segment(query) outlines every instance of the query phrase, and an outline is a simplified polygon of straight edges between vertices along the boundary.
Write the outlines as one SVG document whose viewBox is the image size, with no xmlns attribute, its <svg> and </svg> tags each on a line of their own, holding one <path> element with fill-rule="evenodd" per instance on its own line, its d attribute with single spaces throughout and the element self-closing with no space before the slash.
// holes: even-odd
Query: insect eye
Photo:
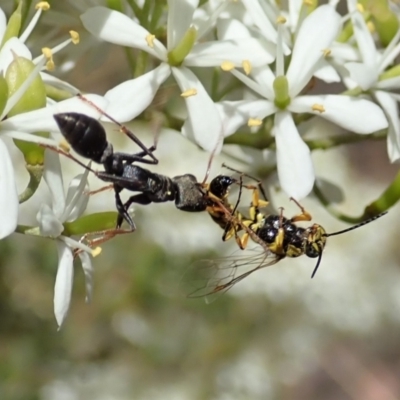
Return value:
<svg viewBox="0 0 400 400">
<path fill-rule="evenodd" d="M 321 249 L 316 242 L 312 242 L 314 243 L 309 243 L 306 245 L 305 252 L 308 257 L 313 258 L 319 257 L 321 253 Z"/>
</svg>

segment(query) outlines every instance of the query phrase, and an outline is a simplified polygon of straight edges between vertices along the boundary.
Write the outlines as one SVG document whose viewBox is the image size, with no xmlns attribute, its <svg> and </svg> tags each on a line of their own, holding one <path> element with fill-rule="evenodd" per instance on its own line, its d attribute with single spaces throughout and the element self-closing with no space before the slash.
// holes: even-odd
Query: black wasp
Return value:
<svg viewBox="0 0 400 400">
<path fill-rule="evenodd" d="M 227 198 L 229 188 L 236 180 L 228 176 L 220 175 L 213 179 L 209 184 L 199 183 L 194 175 L 188 174 L 170 177 L 152 172 L 135 164 L 137 162 L 148 164 L 158 164 L 158 160 L 153 153 L 156 149 L 156 145 L 147 148 L 133 133 L 120 125 L 122 131 L 143 150 L 139 153 L 131 154 L 113 151 L 113 147 L 107 140 L 105 131 L 100 122 L 95 119 L 80 113 L 69 112 L 65 113 L 55 114 L 54 118 L 58 125 L 62 134 L 76 153 L 95 162 L 103 165 L 104 171 L 91 171 L 101 180 L 112 183 L 115 191 L 116 208 L 119 214 L 117 221 L 117 229 L 121 226 L 124 218 L 130 226 L 131 230 L 135 230 L 135 224 L 127 211 L 132 203 L 145 204 L 173 201 L 179 210 L 193 212 L 208 211 L 217 223 L 227 217 L 220 209 L 220 203 L 230 208 Z M 131 196 L 124 204 L 120 197 L 120 192 L 124 189 L 140 193 Z M 61 153 L 74 160 L 84 167 L 89 168 L 67 153 L 57 150 Z"/>
</svg>

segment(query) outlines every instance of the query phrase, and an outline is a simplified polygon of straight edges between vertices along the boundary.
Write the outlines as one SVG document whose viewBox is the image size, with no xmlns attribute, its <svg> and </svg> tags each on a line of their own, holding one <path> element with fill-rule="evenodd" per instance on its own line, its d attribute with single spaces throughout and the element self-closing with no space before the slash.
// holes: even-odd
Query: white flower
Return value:
<svg viewBox="0 0 400 400">
<path fill-rule="evenodd" d="M 12 162 L 5 146 L 1 138 L 2 135 L 30 142 L 57 147 L 58 142 L 51 138 L 46 138 L 32 134 L 34 132 L 59 132 L 59 129 L 53 117 L 53 114 L 67 112 L 80 112 L 96 118 L 100 118 L 100 113 L 93 107 L 79 99 L 75 97 L 70 99 L 60 102 L 48 107 L 16 115 L 0 122 L 0 206 L 5 205 L 0 208 L 0 239 L 6 237 L 15 231 L 17 223 L 19 202 Z M 107 102 L 101 96 L 93 95 L 85 96 L 101 108 L 106 108 Z M 36 75 L 32 73 L 20 88 L 27 88 Z M 16 96 L 22 96 L 23 91 L 18 90 L 8 101 L 12 102 Z M 41 66 L 39 63 L 35 70 L 37 74 Z"/>
<path fill-rule="evenodd" d="M 246 59 L 253 65 L 262 65 L 273 60 L 273 56 L 267 53 L 255 38 L 244 38 L 240 40 L 205 42 L 198 41 L 211 27 L 209 21 L 213 22 L 216 16 L 212 16 L 195 30 L 191 24 L 195 23 L 193 16 L 199 2 L 198 0 L 168 0 L 167 47 L 152 36 L 150 32 L 128 17 L 118 12 L 101 7 L 96 7 L 89 10 L 80 17 L 86 29 L 94 35 L 104 40 L 117 44 L 140 49 L 159 59 L 161 63 L 157 68 L 135 79 L 124 82 L 106 93 L 105 97 L 110 101 L 111 105 L 107 111 L 120 121 L 126 121 L 132 119 L 145 109 L 152 101 L 160 85 L 172 74 L 181 90 L 188 110 L 188 119 L 183 128 L 183 133 L 189 137 L 193 137 L 200 146 L 209 151 L 215 150 L 222 130 L 222 125 L 220 116 L 215 105 L 200 81 L 188 67 L 212 67 L 219 66 L 227 60 L 239 68 Z M 197 36 L 182 59 L 177 62 L 173 60 L 172 55 L 187 34 L 195 36 L 197 30 Z"/>
<path fill-rule="evenodd" d="M 392 64 L 400 52 L 400 28 L 383 53 L 379 51 L 361 13 L 357 9 L 357 5 L 355 0 L 348 0 L 348 6 L 355 36 L 362 61 L 355 61 L 347 62 L 345 65 L 350 74 L 351 81 L 346 81 L 347 85 L 351 87 L 359 86 L 363 90 L 368 91 L 374 96 L 385 112 L 389 121 L 389 126 L 387 142 L 389 157 L 392 163 L 400 160 L 400 127 L 397 108 L 398 95 L 390 92 L 390 90 L 398 90 L 400 87 L 400 76 L 397 76 L 385 79 L 379 79 L 381 74 Z"/>
<path fill-rule="evenodd" d="M 44 177 L 50 191 L 52 200 L 51 206 L 43 203 L 37 215 L 37 219 L 39 223 L 39 228 L 41 236 L 50 237 L 56 239 L 58 254 L 58 267 L 54 295 L 54 310 L 56 319 L 59 327 L 62 325 L 67 315 L 70 305 L 74 271 L 73 262 L 73 250 L 78 249 L 83 250 L 78 253 L 85 273 L 87 296 L 89 302 L 92 291 L 92 265 L 90 257 L 92 250 L 88 247 L 73 239 L 62 235 L 64 222 L 71 222 L 77 219 L 85 210 L 89 199 L 87 179 L 89 171 L 85 170 L 84 174 L 80 175 L 73 179 L 68 188 L 67 196 L 65 198 L 60 164 L 58 154 L 47 149 L 45 157 L 45 168 Z"/>
<path fill-rule="evenodd" d="M 0 136 L 0 206 L 0 218 L 1 222 L 0 231 L 0 240 L 14 232 L 17 225 L 19 201 L 12 162 L 6 148 Z M 4 76 L 9 65 L 17 56 L 32 60 L 31 53 L 24 43 L 29 36 L 36 24 L 42 12 L 42 8 L 40 6 L 28 26 L 19 38 L 13 37 L 4 43 L 0 51 L 0 73 Z M 4 120 L 8 113 L 21 98 L 38 74 L 44 67 L 47 61 L 46 56 L 42 55 L 33 60 L 36 66 L 26 80 L 12 96 L 8 98 L 5 106 L 0 115 L 0 135 L 6 131 Z M 51 145 L 56 145 L 54 141 L 33 135 L 29 135 L 21 131 L 21 125 L 17 123 L 12 130 L 8 130 L 7 135 L 14 138 L 39 143 L 43 143 Z M 0 42 L 2 42 L 7 26 L 7 22 L 5 14 L 0 7 Z M 56 53 L 73 40 L 69 39 L 52 50 Z M 50 76 L 42 72 L 41 73 L 42 80 L 50 82 L 52 80 Z M 70 85 L 62 84 L 60 80 L 57 81 L 58 86 L 64 88 L 70 88 Z M 19 114 L 19 121 L 23 121 L 25 114 Z"/>
<path fill-rule="evenodd" d="M 278 178 L 283 189 L 289 196 L 299 200 L 303 198 L 311 191 L 315 179 L 313 167 L 309 149 L 301 138 L 292 117 L 292 113 L 311 113 L 327 119 L 351 131 L 358 133 L 368 133 L 387 127 L 387 121 L 381 109 L 370 101 L 337 95 L 323 95 L 301 96 L 300 93 L 318 69 L 325 50 L 329 48 L 339 31 L 340 25 L 340 17 L 332 7 L 328 5 L 319 7 L 304 20 L 298 32 L 294 45 L 290 62 L 285 73 L 284 68 L 282 40 L 278 41 L 275 75 L 268 67 L 255 69 L 252 74 L 253 80 L 236 70 L 231 71 L 235 76 L 266 100 L 246 101 L 237 102 L 237 113 L 226 132 L 230 134 L 249 117 L 258 121 L 270 115 L 275 114 L 275 121 L 273 132 L 276 142 Z M 222 106 L 224 110 L 233 106 L 231 102 Z M 278 31 L 281 38 L 281 27 Z"/>
</svg>

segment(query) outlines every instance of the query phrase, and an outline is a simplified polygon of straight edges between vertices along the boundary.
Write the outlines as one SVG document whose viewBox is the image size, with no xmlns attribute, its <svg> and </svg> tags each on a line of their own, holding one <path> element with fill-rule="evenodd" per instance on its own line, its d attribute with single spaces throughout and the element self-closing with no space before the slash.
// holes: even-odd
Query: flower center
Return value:
<svg viewBox="0 0 400 400">
<path fill-rule="evenodd" d="M 288 81 L 286 77 L 282 75 L 283 76 L 280 76 L 276 77 L 273 83 L 273 87 L 275 95 L 274 104 L 280 109 L 285 109 L 289 105 L 291 100 L 289 94 L 289 86 Z"/>
<path fill-rule="evenodd" d="M 193 26 L 187 30 L 182 39 L 175 48 L 168 53 L 168 63 L 172 66 L 180 66 L 186 57 L 190 52 L 196 40 L 197 36 L 197 29 Z"/>
</svg>

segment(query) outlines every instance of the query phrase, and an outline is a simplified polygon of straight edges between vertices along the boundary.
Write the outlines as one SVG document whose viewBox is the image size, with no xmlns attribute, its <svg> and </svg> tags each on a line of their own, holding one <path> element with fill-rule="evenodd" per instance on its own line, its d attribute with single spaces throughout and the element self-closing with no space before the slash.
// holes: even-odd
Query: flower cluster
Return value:
<svg viewBox="0 0 400 400">
<path fill-rule="evenodd" d="M 300 132 L 302 124 L 321 117 L 345 129 L 354 142 L 374 138 L 387 138 L 389 159 L 393 162 L 400 161 L 400 126 L 397 106 L 400 96 L 394 92 L 400 87 L 400 67 L 395 63 L 400 50 L 399 11 L 378 0 L 381 6 L 369 9 L 353 0 L 347 0 L 347 15 L 340 15 L 336 8 L 338 1 L 318 6 L 315 1 L 290 0 L 288 10 L 278 8 L 275 1 L 247 0 L 209 0 L 200 4 L 199 0 L 167 0 L 154 3 L 154 8 L 139 7 L 132 1 L 126 14 L 100 6 L 87 9 L 80 17 L 84 27 L 94 37 L 135 51 L 129 59 L 134 78 L 109 89 L 103 96 L 86 94 L 87 98 L 119 122 L 131 121 L 147 109 L 165 82 L 176 81 L 181 95 L 170 99 L 164 109 L 164 119 L 207 152 L 221 152 L 224 142 L 276 152 L 276 170 L 280 186 L 288 196 L 300 200 L 313 191 L 316 175 L 309 145 Z M 54 135 L 58 130 L 53 114 L 74 111 L 100 119 L 105 117 L 99 110 L 75 96 L 80 90 L 44 71 L 54 69 L 53 54 L 80 39 L 75 32 L 71 32 L 71 38 L 52 49 L 44 48 L 41 55 L 34 59 L 25 43 L 43 12 L 50 7 L 46 2 L 39 2 L 34 16 L 25 31 L 21 32 L 21 5 L 8 20 L 0 9 L 0 239 L 15 231 L 55 239 L 60 256 L 55 291 L 55 312 L 58 324 L 62 324 L 67 314 L 72 288 L 74 253 L 79 254 L 90 286 L 92 249 L 71 237 L 79 231 L 73 224 L 87 208 L 87 172 L 72 182 L 65 198 L 62 182 L 62 171 L 55 150 L 59 144 Z M 51 194 L 52 205 L 43 204 L 37 214 L 38 225 L 29 228 L 18 225 L 18 205 L 34 194 L 43 176 Z M 24 156 L 31 181 L 26 189 L 18 195 L 15 182 L 13 161 L 3 140 L 6 136 L 12 138 Z M 398 198 L 389 200 L 384 204 L 393 204 Z M 336 144 L 341 144 L 340 137 L 334 139 Z M 343 134 L 343 143 L 350 141 Z"/>
</svg>

